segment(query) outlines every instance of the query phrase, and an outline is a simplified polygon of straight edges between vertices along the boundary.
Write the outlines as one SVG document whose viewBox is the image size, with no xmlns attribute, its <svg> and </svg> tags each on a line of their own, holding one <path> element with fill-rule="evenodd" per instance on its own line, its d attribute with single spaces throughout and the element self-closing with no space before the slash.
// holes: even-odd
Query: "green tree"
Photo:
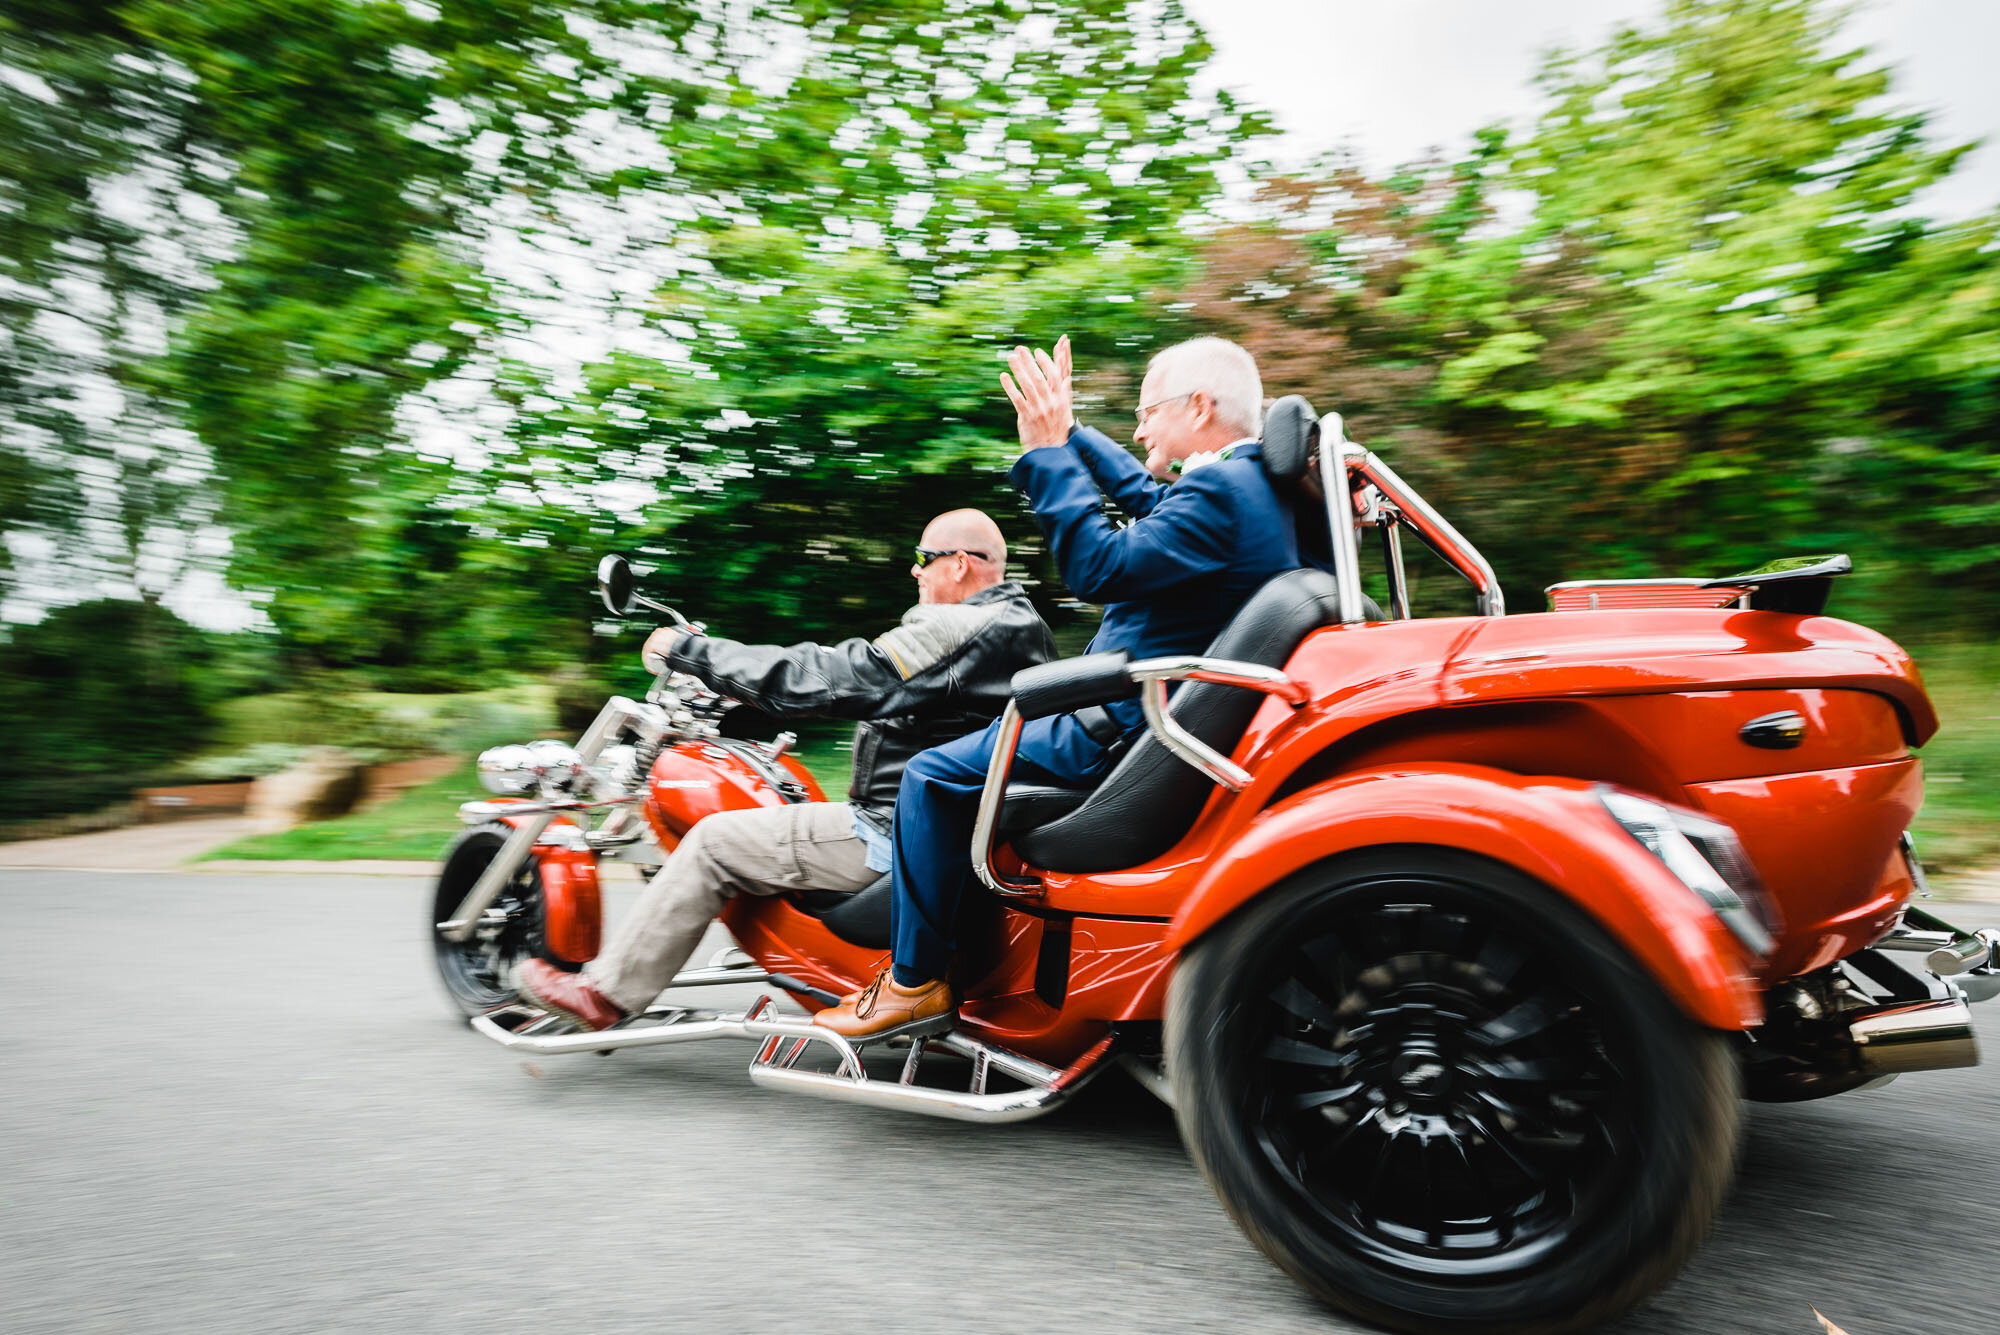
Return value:
<svg viewBox="0 0 2000 1335">
<path fill-rule="evenodd" d="M 1657 28 L 1623 30 L 1591 58 L 1556 57 L 1542 76 L 1554 106 L 1513 156 L 1503 185 L 1532 199 L 1530 222 L 1511 234 L 1423 258 L 1399 299 L 1433 336 L 1462 348 L 1442 368 L 1434 391 L 1454 422 L 1494 410 L 1515 429 L 1511 443 L 1489 442 L 1485 466 L 1503 475 L 1542 479 L 1580 517 L 1601 573 L 1635 573 L 1669 559 L 1722 573 L 1782 552 L 1858 542 L 1870 525 L 1904 525 L 1914 507 L 1930 530 L 1979 537 L 1977 556 L 1954 552 L 1955 575 L 1994 588 L 2000 554 L 1990 523 L 1995 481 L 1991 417 L 1972 427 L 2000 365 L 2000 287 L 1995 282 L 1993 217 L 1940 228 L 1913 211 L 1918 192 L 1947 174 L 1967 149 L 1931 147 L 1922 115 L 1885 106 L 1890 75 L 1839 39 L 1840 10 L 1811 0 L 1672 0 Z M 1942 492 L 1971 484 L 1985 493 L 1973 505 L 1938 505 Z M 1570 478 L 1550 478 L 1547 453 Z"/>
<path fill-rule="evenodd" d="M 1675 0 L 1654 27 L 1622 31 L 1595 54 L 1553 58 L 1543 76 L 1551 107 L 1519 144 L 1489 130 L 1461 163 L 1421 163 L 1376 182 L 1335 166 L 1316 180 L 1269 183 L 1259 221 L 1218 234 L 1187 297 L 1197 322 L 1233 331 L 1260 355 L 1271 390 L 1296 389 L 1348 414 L 1351 430 L 1467 523 L 1524 610 L 1542 585 L 1568 577 L 1731 572 L 1776 555 L 1851 548 L 1867 573 L 1840 600 L 1849 613 L 1935 631 L 1938 616 L 1991 627 L 2000 577 L 1999 320 L 1994 217 L 1940 227 L 1915 211 L 1916 193 L 1954 168 L 1964 150 L 1930 147 L 1920 115 L 1890 109 L 1888 75 L 1839 41 L 1837 9 L 1800 0 Z"/>
</svg>

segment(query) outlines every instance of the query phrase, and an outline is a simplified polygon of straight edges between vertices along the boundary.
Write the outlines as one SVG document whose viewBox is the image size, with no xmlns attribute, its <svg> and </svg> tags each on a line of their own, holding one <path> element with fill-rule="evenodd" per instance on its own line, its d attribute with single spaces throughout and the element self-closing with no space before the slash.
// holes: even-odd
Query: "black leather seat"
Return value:
<svg viewBox="0 0 2000 1335">
<path fill-rule="evenodd" d="M 1011 836 L 1012 847 L 1029 865 L 1049 871 L 1101 872 L 1139 865 L 1172 847 L 1189 830 L 1214 787 L 1213 781 L 1177 757 L 1149 732 L 1144 734 L 1092 792 L 1069 813 Z M 1330 574 L 1301 568 L 1273 577 L 1251 599 L 1209 647 L 1208 656 L 1282 667 L 1310 631 L 1338 620 L 1338 589 Z M 1174 690 L 1170 712 L 1185 729 L 1224 755 L 1231 752 L 1265 697 L 1261 692 L 1194 681 Z"/>
</svg>

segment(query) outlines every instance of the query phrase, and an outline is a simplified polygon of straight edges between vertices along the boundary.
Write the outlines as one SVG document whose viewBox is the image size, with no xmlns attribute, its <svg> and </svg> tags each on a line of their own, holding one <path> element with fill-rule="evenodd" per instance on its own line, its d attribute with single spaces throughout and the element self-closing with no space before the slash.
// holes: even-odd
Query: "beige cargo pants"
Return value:
<svg viewBox="0 0 2000 1335">
<path fill-rule="evenodd" d="M 586 976 L 599 991 L 626 1012 L 643 1011 L 679 971 L 733 893 L 768 895 L 809 888 L 851 892 L 865 888 L 881 874 L 866 867 L 866 844 L 854 833 L 854 809 L 847 803 L 820 802 L 715 813 L 699 821 L 648 884 L 633 910 L 617 927 L 608 946 L 584 967 Z"/>
</svg>

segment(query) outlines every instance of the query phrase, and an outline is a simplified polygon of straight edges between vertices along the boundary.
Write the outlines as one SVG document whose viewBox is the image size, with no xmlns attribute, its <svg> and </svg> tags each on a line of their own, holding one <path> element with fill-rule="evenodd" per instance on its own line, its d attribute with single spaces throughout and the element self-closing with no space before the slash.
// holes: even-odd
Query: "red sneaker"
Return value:
<svg viewBox="0 0 2000 1335">
<path fill-rule="evenodd" d="M 588 1030 L 606 1030 L 627 1018 L 627 1013 L 603 995 L 581 974 L 565 972 L 542 960 L 530 958 L 516 968 L 514 984 L 524 1001 L 573 1020 Z"/>
</svg>

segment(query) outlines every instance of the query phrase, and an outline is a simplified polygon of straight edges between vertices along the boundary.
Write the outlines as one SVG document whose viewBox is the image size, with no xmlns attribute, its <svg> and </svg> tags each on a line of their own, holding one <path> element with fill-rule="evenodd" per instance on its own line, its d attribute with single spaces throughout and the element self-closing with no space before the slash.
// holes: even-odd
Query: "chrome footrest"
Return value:
<svg viewBox="0 0 2000 1335">
<path fill-rule="evenodd" d="M 955 1031 L 915 1038 L 896 1080 L 873 1079 L 857 1059 L 831 1074 L 798 1069 L 808 1044 L 774 1039 L 763 1046 L 748 1068 L 751 1079 L 760 1086 L 808 1095 L 959 1120 L 994 1123 L 1025 1120 L 1045 1114 L 1061 1104 L 1099 1070 L 1114 1041 L 1109 1034 L 1068 1069 L 1060 1070 Z M 939 1049 L 971 1059 L 969 1086 L 964 1092 L 917 1084 L 917 1076 L 926 1058 Z M 1021 1085 L 1020 1089 L 992 1092 L 987 1087 L 996 1072 Z"/>
</svg>

